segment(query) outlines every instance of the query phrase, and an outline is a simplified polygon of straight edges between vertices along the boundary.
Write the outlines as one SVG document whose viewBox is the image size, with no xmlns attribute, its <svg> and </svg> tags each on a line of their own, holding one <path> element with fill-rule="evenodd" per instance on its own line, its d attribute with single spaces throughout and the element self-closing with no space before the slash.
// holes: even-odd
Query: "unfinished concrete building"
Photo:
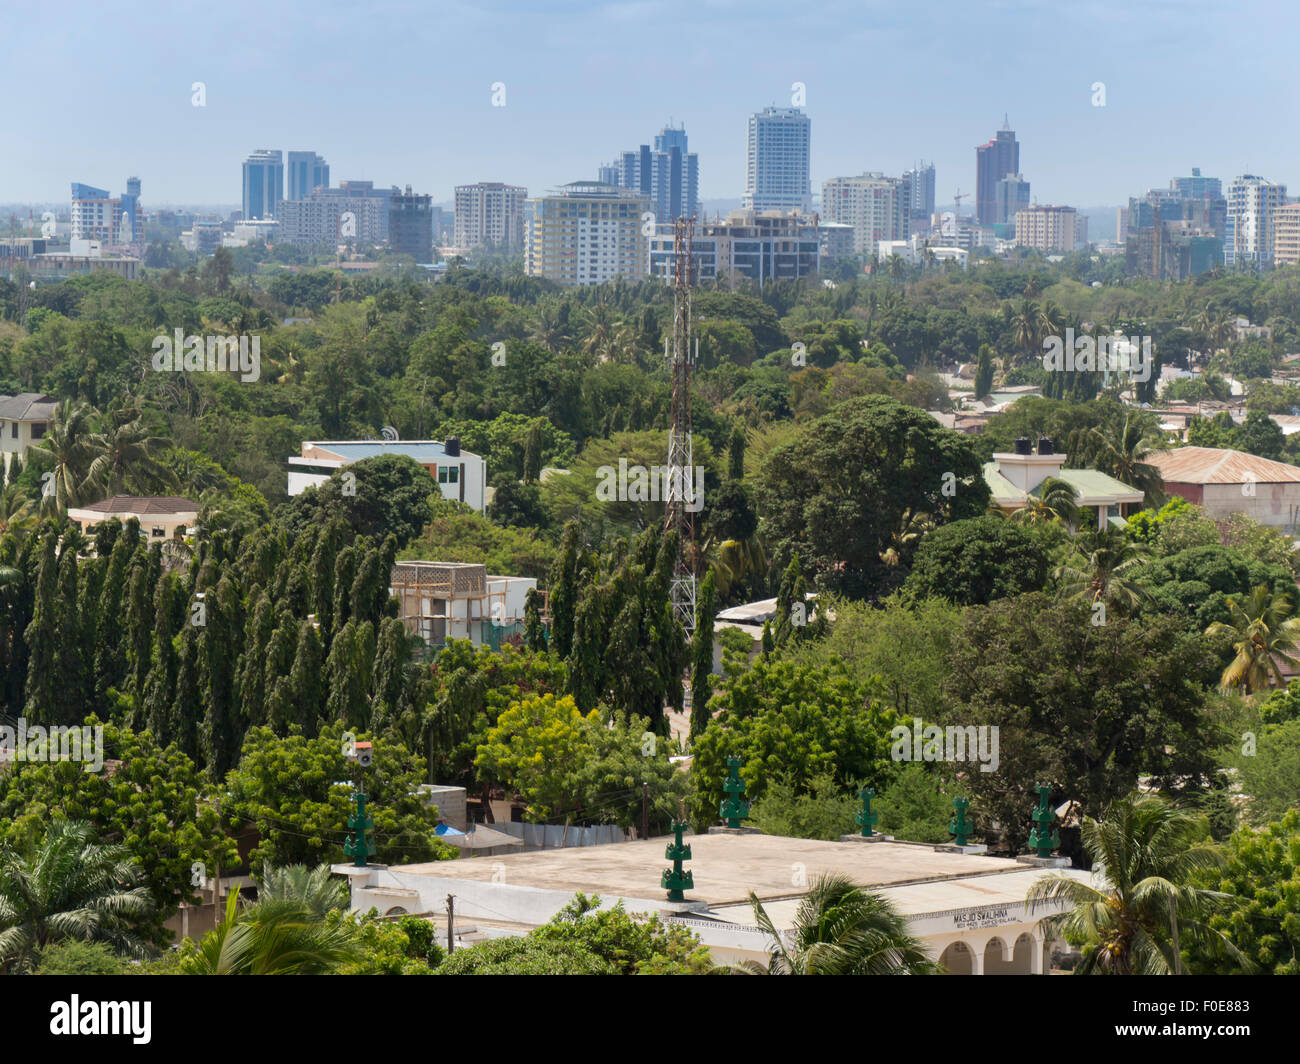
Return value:
<svg viewBox="0 0 1300 1064">
<path fill-rule="evenodd" d="M 390 592 L 400 601 L 400 617 L 409 634 L 420 637 L 430 651 L 440 648 L 450 639 L 468 639 L 476 645 L 487 645 L 497 650 L 514 636 L 522 636 L 527 592 L 537 586 L 536 578 L 490 575 L 482 564 L 409 560 L 396 562 L 392 572 Z M 543 621 L 547 620 L 543 597 Z"/>
</svg>

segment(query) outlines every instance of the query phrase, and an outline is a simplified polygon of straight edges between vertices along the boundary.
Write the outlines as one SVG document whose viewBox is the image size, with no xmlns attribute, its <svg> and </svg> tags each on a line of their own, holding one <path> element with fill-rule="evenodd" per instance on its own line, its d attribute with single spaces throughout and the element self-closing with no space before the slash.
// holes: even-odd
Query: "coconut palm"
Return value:
<svg viewBox="0 0 1300 1064">
<path fill-rule="evenodd" d="M 1096 468 L 1120 481 L 1144 492 L 1147 505 L 1162 502 L 1164 493 L 1162 477 L 1158 469 L 1144 460 L 1157 449 L 1163 449 L 1166 443 L 1129 410 L 1121 424 L 1111 423 L 1103 427 L 1095 426 L 1089 431 L 1093 441 L 1098 447 Z"/>
<path fill-rule="evenodd" d="M 1031 358 L 1040 338 L 1040 318 L 1038 309 L 1032 300 L 1027 298 L 1022 300 L 1019 308 L 1013 314 L 1010 320 L 1013 341 L 1021 350 L 1027 360 Z"/>
<path fill-rule="evenodd" d="M 48 482 L 54 489 L 43 494 L 42 507 L 52 507 L 60 512 L 87 500 L 85 497 L 92 487 L 87 481 L 87 472 L 98 453 L 95 436 L 91 429 L 92 408 L 86 403 L 66 400 L 59 404 L 42 440 L 31 449 L 39 454 L 43 453 L 53 464 L 52 476 Z"/>
<path fill-rule="evenodd" d="M 899 526 L 890 536 L 890 545 L 878 555 L 885 565 L 892 568 L 899 565 L 908 548 L 914 546 L 925 534 L 934 529 L 935 523 L 932 515 L 921 512 L 914 512 L 909 508 L 902 513 Z"/>
<path fill-rule="evenodd" d="M 37 515 L 30 499 L 25 495 L 17 484 L 12 483 L 0 488 L 0 538 L 9 533 L 20 539 L 36 525 Z"/>
<path fill-rule="evenodd" d="M 1206 637 L 1231 635 L 1236 656 L 1221 675 L 1220 686 L 1225 691 L 1240 688 L 1248 694 L 1267 688 L 1274 680 L 1279 688 L 1287 686 L 1278 662 L 1284 662 L 1294 668 L 1300 667 L 1296 654 L 1300 636 L 1300 618 L 1294 617 L 1294 603 L 1285 592 L 1274 593 L 1266 583 L 1254 587 L 1243 605 L 1230 597 L 1226 603 L 1232 622 L 1215 622 L 1206 628 Z"/>
<path fill-rule="evenodd" d="M 97 453 L 86 474 L 86 483 L 102 495 L 113 495 L 134 492 L 144 493 L 161 486 L 175 488 L 178 482 L 174 473 L 157 461 L 157 457 L 170 446 L 169 441 L 161 437 L 149 436 L 137 409 L 119 414 L 120 422 L 111 431 L 94 434 L 89 444 Z"/>
<path fill-rule="evenodd" d="M 327 974 L 340 965 L 356 958 L 358 949 L 354 933 L 348 924 L 323 922 L 296 901 L 287 899 L 266 901 L 239 909 L 239 890 L 229 894 L 224 920 L 216 929 L 205 936 L 193 952 L 182 960 L 181 971 L 187 974 L 214 975 L 292 975 Z"/>
<path fill-rule="evenodd" d="M 1151 593 L 1135 579 L 1136 573 L 1150 553 L 1146 546 L 1129 540 L 1122 529 L 1107 527 L 1101 530 L 1080 535 L 1072 543 L 1073 552 L 1067 562 L 1054 570 L 1053 578 L 1058 581 L 1061 595 L 1068 600 L 1101 603 L 1114 608 L 1121 614 L 1127 614 L 1148 600 Z"/>
<path fill-rule="evenodd" d="M 1049 476 L 1027 497 L 1025 506 L 1015 511 L 1011 516 L 1012 521 L 1033 525 L 1056 523 L 1061 523 L 1072 529 L 1076 526 L 1078 519 L 1077 490 L 1064 479 Z"/>
<path fill-rule="evenodd" d="M 147 888 L 141 885 L 141 872 L 124 847 L 98 844 L 96 831 L 87 823 L 54 819 L 31 853 L 24 853 L 7 844 L 0 846 L 0 972 L 21 973 L 32 969 L 40 949 L 53 942 L 69 939 L 103 942 L 119 952 L 143 956 L 149 947 L 133 928 L 133 922 L 148 915 L 153 907 Z"/>
<path fill-rule="evenodd" d="M 262 873 L 258 878 L 258 903 L 270 901 L 290 901 L 298 903 L 318 920 L 323 920 L 326 914 L 332 910 L 346 907 L 348 900 L 346 884 L 333 876 L 328 862 L 313 867 L 300 864 L 275 867 L 268 862 L 263 865 Z"/>
<path fill-rule="evenodd" d="M 802 900 L 788 937 L 779 931 L 752 890 L 749 895 L 757 925 L 771 938 L 770 957 L 766 968 L 757 962 L 748 962 L 740 969 L 753 974 L 809 975 L 936 974 L 940 969 L 908 930 L 906 920 L 881 896 L 854 884 L 845 875 L 830 873 L 815 880 Z"/>
<path fill-rule="evenodd" d="M 1216 849 L 1197 841 L 1202 836 L 1201 819 L 1179 809 L 1161 795 L 1143 794 L 1114 800 L 1099 819 L 1084 817 L 1081 832 L 1082 844 L 1094 868 L 1094 882 L 1082 881 L 1060 872 L 1039 878 L 1027 895 L 1030 911 L 1064 903 L 1068 908 L 1042 920 L 1047 933 L 1081 945 L 1082 959 L 1075 974 L 1174 974 L 1182 972 L 1179 952 L 1182 945 L 1195 945 L 1249 966 L 1250 962 L 1225 938 L 1207 925 L 1206 918 L 1228 900 L 1228 895 L 1191 886 L 1195 873 L 1223 861 Z"/>
</svg>

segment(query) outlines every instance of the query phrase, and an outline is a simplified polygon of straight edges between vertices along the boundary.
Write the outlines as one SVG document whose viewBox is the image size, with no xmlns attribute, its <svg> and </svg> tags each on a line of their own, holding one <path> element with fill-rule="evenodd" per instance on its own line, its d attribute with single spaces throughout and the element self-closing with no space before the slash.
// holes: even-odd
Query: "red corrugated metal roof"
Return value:
<svg viewBox="0 0 1300 1064">
<path fill-rule="evenodd" d="M 1150 454 L 1143 458 L 1145 462 L 1156 467 L 1165 481 L 1175 483 L 1208 484 L 1277 483 L 1300 482 L 1300 467 L 1270 460 L 1235 450 L 1188 446 Z"/>
</svg>

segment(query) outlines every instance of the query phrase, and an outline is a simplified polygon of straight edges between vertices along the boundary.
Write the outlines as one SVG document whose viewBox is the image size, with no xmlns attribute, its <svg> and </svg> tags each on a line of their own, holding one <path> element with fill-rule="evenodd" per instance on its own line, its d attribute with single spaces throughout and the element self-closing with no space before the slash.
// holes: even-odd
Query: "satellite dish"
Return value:
<svg viewBox="0 0 1300 1064">
<path fill-rule="evenodd" d="M 389 426 L 384 426 L 381 431 L 382 439 L 387 442 L 396 442 L 399 438 L 399 434 L 395 427 Z"/>
</svg>

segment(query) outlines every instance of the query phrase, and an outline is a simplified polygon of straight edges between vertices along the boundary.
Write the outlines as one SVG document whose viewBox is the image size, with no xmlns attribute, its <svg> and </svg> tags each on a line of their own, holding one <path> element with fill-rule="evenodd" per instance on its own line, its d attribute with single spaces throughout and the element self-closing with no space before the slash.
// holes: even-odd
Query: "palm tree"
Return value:
<svg viewBox="0 0 1300 1064">
<path fill-rule="evenodd" d="M 348 901 L 346 884 L 333 877 L 328 862 L 312 867 L 300 864 L 276 867 L 266 862 L 258 881 L 258 903 L 270 901 L 290 901 L 298 903 L 318 920 L 322 920 L 329 911 L 346 907 Z"/>
<path fill-rule="evenodd" d="M 1027 894 L 1030 910 L 1064 902 L 1069 908 L 1042 920 L 1048 934 L 1082 944 L 1082 959 L 1075 974 L 1181 974 L 1180 945 L 1192 943 L 1250 966 L 1250 962 L 1224 937 L 1206 925 L 1206 917 L 1228 899 L 1227 895 L 1190 886 L 1195 872 L 1219 864 L 1223 858 L 1211 847 L 1198 843 L 1200 818 L 1179 809 L 1161 795 L 1138 794 L 1113 801 L 1099 819 L 1084 817 L 1081 834 L 1083 846 L 1094 867 L 1094 884 L 1057 872 L 1037 880 Z"/>
<path fill-rule="evenodd" d="M 1011 514 L 1012 521 L 1034 525 L 1056 523 L 1061 523 L 1073 530 L 1078 521 L 1077 490 L 1065 480 L 1055 477 L 1048 477 L 1027 497 L 1025 506 Z"/>
<path fill-rule="evenodd" d="M 1010 319 L 1013 341 L 1025 355 L 1026 360 L 1030 359 L 1039 339 L 1040 320 L 1037 306 L 1027 297 Z"/>
<path fill-rule="evenodd" d="M 896 567 L 901 563 L 905 550 L 919 541 L 925 534 L 934 529 L 935 523 L 932 515 L 921 512 L 914 512 L 909 508 L 903 512 L 898 529 L 891 534 L 890 545 L 878 555 L 885 565 L 892 568 Z"/>
<path fill-rule="evenodd" d="M 85 482 L 101 493 L 109 496 L 135 491 L 144 493 L 159 485 L 175 488 L 178 482 L 174 473 L 157 461 L 157 457 L 171 445 L 165 438 L 148 435 L 137 409 L 119 415 L 124 419 L 110 432 L 94 434 L 89 445 L 98 452 L 88 469 Z"/>
<path fill-rule="evenodd" d="M 37 515 L 30 499 L 26 497 L 15 482 L 0 488 L 0 538 L 10 532 L 20 541 L 36 523 Z"/>
<path fill-rule="evenodd" d="M 799 906 L 789 940 L 778 930 L 753 891 L 748 894 L 758 926 L 772 939 L 767 968 L 750 960 L 740 969 L 751 974 L 809 975 L 936 974 L 941 970 L 907 928 L 907 921 L 881 896 L 854 884 L 846 876 L 832 872 L 815 880 Z"/>
<path fill-rule="evenodd" d="M 1122 529 L 1109 527 L 1081 535 L 1072 542 L 1073 553 L 1067 562 L 1054 570 L 1053 577 L 1060 583 L 1060 592 L 1066 600 L 1100 603 L 1115 607 L 1122 615 L 1130 612 L 1149 599 L 1151 593 L 1134 579 L 1135 573 L 1150 553 L 1146 546 L 1129 540 Z"/>
<path fill-rule="evenodd" d="M 95 437 L 91 431 L 90 421 L 93 414 L 92 408 L 84 402 L 74 403 L 70 400 L 66 400 L 57 407 L 45 435 L 33 450 L 43 452 L 52 458 L 54 466 L 51 481 L 54 489 L 43 496 L 42 507 L 51 505 L 60 512 L 85 500 L 84 496 L 90 486 L 87 482 L 87 473 L 97 454 Z"/>
<path fill-rule="evenodd" d="M 104 942 L 120 952 L 144 956 L 149 946 L 133 931 L 132 922 L 149 914 L 153 907 L 147 888 L 142 886 L 139 868 L 123 846 L 97 844 L 97 833 L 90 824 L 55 819 L 31 854 L 24 854 L 7 844 L 0 846 L 0 972 L 21 973 L 33 968 L 40 949 L 53 942 L 68 939 Z"/>
<path fill-rule="evenodd" d="M 1162 501 L 1164 495 L 1162 478 L 1158 469 L 1144 460 L 1153 452 L 1164 447 L 1164 441 L 1158 438 L 1130 412 L 1126 413 L 1122 425 L 1117 426 L 1113 421 L 1104 428 L 1095 425 L 1089 432 L 1099 446 L 1096 466 L 1099 470 L 1133 487 L 1143 491 L 1148 505 Z"/>
<path fill-rule="evenodd" d="M 213 975 L 292 975 L 327 974 L 340 965 L 356 958 L 358 950 L 354 933 L 347 923 L 323 922 L 294 900 L 274 900 L 239 909 L 239 891 L 229 894 L 224 921 L 182 960 L 181 969 L 186 974 Z"/>
<path fill-rule="evenodd" d="M 1226 603 L 1232 619 L 1231 623 L 1215 622 L 1204 631 L 1207 637 L 1231 635 L 1236 656 L 1221 675 L 1220 686 L 1225 692 L 1239 687 L 1248 694 L 1267 688 L 1273 680 L 1280 689 L 1287 685 L 1279 666 L 1279 660 L 1293 667 L 1300 667 L 1296 656 L 1297 644 L 1300 640 L 1300 619 L 1293 616 L 1294 604 L 1285 592 L 1274 593 L 1266 583 L 1253 587 L 1244 607 L 1230 597 Z"/>
</svg>

